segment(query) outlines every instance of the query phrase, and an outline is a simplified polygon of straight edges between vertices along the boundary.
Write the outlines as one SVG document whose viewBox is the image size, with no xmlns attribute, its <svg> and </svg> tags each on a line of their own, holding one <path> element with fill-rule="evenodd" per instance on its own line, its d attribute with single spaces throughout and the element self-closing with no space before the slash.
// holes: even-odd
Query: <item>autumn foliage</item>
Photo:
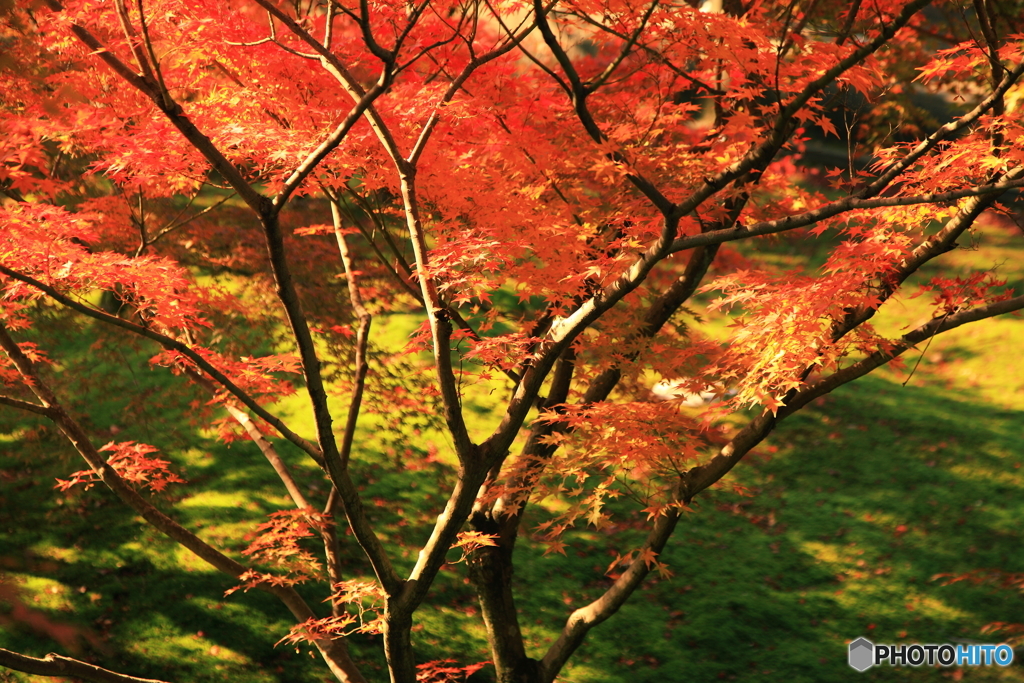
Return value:
<svg viewBox="0 0 1024 683">
<path fill-rule="evenodd" d="M 986 0 L 952 12 L 920 0 L 690 2 L 422 0 L 411 2 L 238 0 L 41 0 L 0 5 L 3 155 L 0 167 L 1 406 L 50 419 L 87 463 L 57 487 L 107 485 L 137 516 L 226 574 L 224 591 L 270 591 L 291 611 L 296 625 L 281 641 L 312 645 L 339 681 L 366 680 L 346 636 L 375 634 L 394 682 L 460 680 L 481 668 L 482 661 L 418 661 L 410 629 L 440 572 L 465 572 L 475 588 L 497 678 L 503 682 L 552 682 L 591 629 L 613 615 L 651 572 L 672 575 L 659 556 L 694 497 L 718 482 L 785 418 L 832 390 L 894 360 L 939 333 L 1024 307 L 993 271 L 910 280 L 924 266 L 941 262 L 985 212 L 1004 212 L 1023 181 L 1024 19 L 1014 3 Z M 293 506 L 254 521 L 241 553 L 176 522 L 171 489 L 190 490 L 159 442 L 99 442 L 69 405 L 76 388 L 36 322 L 60 314 L 67 330 L 114 328 L 143 340 L 155 366 L 170 368 L 194 393 L 194 422 L 275 470 Z M 547 647 L 524 641 L 511 580 L 520 531 L 555 553 L 564 552 L 567 532 L 588 526 L 606 530 L 613 557 L 602 596 L 567 613 L 561 636 Z M 375 520 L 354 478 L 364 464 L 368 422 L 406 470 L 445 475 L 446 495 L 407 564 L 395 537 Z M 922 296 L 933 302 L 932 317 L 893 339 L 872 329 L 873 315 L 897 296 Z M 829 246 L 823 263 L 782 269 L 758 259 L 759 248 L 782 235 Z M 382 347 L 372 322 L 414 312 L 423 322 L 402 352 Z M 326 483 L 319 494 L 297 485 L 287 461 L 297 454 L 319 465 Z M 59 676 L 70 664 L 2 652 L 0 665 Z M 284 420 L 274 404 L 299 392 L 314 424 L 308 433 Z M 502 397 L 486 430 L 466 418 L 477 395 Z M 615 529 L 643 530 L 645 540 L 628 548 L 617 544 Z M 309 604 L 295 587 L 318 586 L 327 605 Z M 724 311 L 732 320 L 724 334 L 704 324 Z M 840 152 L 825 161 L 813 151 L 833 141 Z M 102 676 L 78 661 L 76 675 L 110 681 Z M 364 567 L 361 577 L 342 574 L 346 561 Z"/>
</svg>

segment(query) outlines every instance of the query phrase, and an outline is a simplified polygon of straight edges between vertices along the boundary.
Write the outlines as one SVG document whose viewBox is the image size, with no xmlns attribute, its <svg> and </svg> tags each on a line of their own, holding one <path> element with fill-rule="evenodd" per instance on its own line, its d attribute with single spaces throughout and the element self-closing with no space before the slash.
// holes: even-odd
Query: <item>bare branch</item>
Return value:
<svg viewBox="0 0 1024 683">
<path fill-rule="evenodd" d="M 138 512 L 150 523 L 212 565 L 224 572 L 237 577 L 246 571 L 245 567 L 224 555 L 172 520 L 154 507 L 125 482 L 96 449 L 80 426 L 62 408 L 56 397 L 35 371 L 32 363 L 10 336 L 5 326 L 0 323 L 0 344 L 31 390 L 52 414 L 51 418 L 65 434 L 100 479 L 120 498 Z"/>
<path fill-rule="evenodd" d="M 274 445 L 263 435 L 258 426 L 254 423 L 249 414 L 233 401 L 229 399 L 223 402 L 224 407 L 235 421 L 241 426 L 248 436 L 256 445 L 277 474 L 296 507 L 301 510 L 311 507 L 309 503 L 301 492 L 288 467 L 280 457 Z M 216 385 L 206 377 L 196 371 L 189 370 L 188 374 L 191 379 L 215 396 L 218 392 Z"/>
<path fill-rule="evenodd" d="M 410 266 L 398 248 L 385 223 L 365 199 L 346 184 L 341 188 L 363 211 L 373 223 L 376 231 L 380 231 L 396 265 L 392 265 L 379 246 L 371 233 L 345 206 L 341 205 L 342 209 L 348 213 L 350 221 L 360 232 L 373 251 L 379 262 L 384 265 L 392 276 L 401 287 L 422 305 L 422 294 L 415 286 L 415 276 Z M 323 191 L 330 197 L 331 190 L 322 187 Z M 402 274 L 398 274 L 398 268 L 402 269 Z"/>
<path fill-rule="evenodd" d="M 318 442 L 323 456 L 323 465 L 342 499 L 346 515 L 353 533 L 373 567 L 379 582 L 390 596 L 401 590 L 402 582 L 382 544 L 367 517 L 358 491 L 349 474 L 346 463 L 342 459 L 333 429 L 333 418 L 315 344 L 294 283 L 277 214 L 269 211 L 260 216 L 264 231 L 272 269 L 277 287 L 277 295 L 283 306 L 299 353 L 308 396 L 313 410 Z"/>
<path fill-rule="evenodd" d="M 276 26 L 274 23 L 274 16 L 268 10 L 269 36 L 266 38 L 250 42 L 241 42 L 225 41 L 226 44 L 234 46 L 245 47 L 257 46 L 268 43 L 274 43 L 280 45 L 278 42 L 276 32 Z"/>
<path fill-rule="evenodd" d="M 143 4 L 143 0 L 136 0 L 136 7 L 138 12 L 143 44 L 151 64 L 151 71 L 162 97 L 165 108 L 172 108 L 173 102 L 163 77 L 159 62 L 154 51 L 145 16 Z"/>
<path fill-rule="evenodd" d="M 383 253 L 370 232 L 339 202 L 339 210 L 345 212 L 352 223 L 370 246 L 379 262 L 385 267 L 396 282 L 422 306 L 425 306 L 422 292 L 409 282 L 416 279 L 411 267 L 400 252 L 385 224 L 362 197 L 346 185 L 342 188 L 360 207 L 370 218 L 383 236 L 388 248 L 404 275 L 399 274 Z M 454 305 L 445 304 L 452 321 L 461 329 L 467 332 L 472 340 L 479 342 L 482 338 L 470 322 L 466 320 Z M 510 369 L 502 369 L 503 373 L 516 383 L 520 381 L 518 373 Z M 332 191 L 325 187 L 321 186 L 326 195 L 331 196 Z"/>
<path fill-rule="evenodd" d="M 397 37 L 393 49 L 389 52 L 393 55 L 391 64 L 394 64 L 397 58 L 402 46 L 425 11 L 432 4 L 432 0 L 423 0 L 417 7 L 414 3 L 412 11 L 407 14 L 408 19 L 405 26 L 402 31 Z"/>
<path fill-rule="evenodd" d="M 340 450 L 341 463 L 347 466 L 350 456 L 362 400 L 368 368 L 367 357 L 367 349 L 372 316 L 365 307 L 356 277 L 353 261 L 342 230 L 342 219 L 339 201 L 335 196 L 330 199 L 333 225 L 347 280 L 350 301 L 359 323 L 356 338 L 354 358 L 355 372 L 352 382 L 353 387 Z"/>
<path fill-rule="evenodd" d="M 456 483 L 443 511 L 439 516 L 428 540 L 419 554 L 416 564 L 410 573 L 406 588 L 398 604 L 402 610 L 414 610 L 426 595 L 434 578 L 444 563 L 446 554 L 456 539 L 457 534 L 471 513 L 477 493 L 484 482 L 486 470 L 477 466 L 470 469 L 460 466 Z"/>
<path fill-rule="evenodd" d="M 420 218 L 418 198 L 416 194 L 414 170 L 407 163 L 401 163 L 404 171 L 400 173 L 401 188 L 407 224 L 411 239 L 417 267 L 417 273 L 432 335 L 434 356 L 446 423 L 453 439 L 456 453 L 460 461 L 464 464 L 476 455 L 476 447 L 471 441 L 462 411 L 461 398 L 451 360 L 451 341 L 452 327 L 450 318 L 433 279 L 428 273 L 428 248 L 426 238 Z"/>
<path fill-rule="evenodd" d="M 569 617 L 557 640 L 550 647 L 540 663 L 541 682 L 552 683 L 572 653 L 581 645 L 589 631 L 613 615 L 628 599 L 651 571 L 652 565 L 647 560 L 649 553 L 660 554 L 675 528 L 681 514 L 678 509 L 672 509 L 658 517 L 636 557 L 629 566 L 598 599 L 583 607 L 575 610 Z"/>
<path fill-rule="evenodd" d="M 296 507 L 301 510 L 312 509 L 292 475 L 290 470 L 273 445 L 263 434 L 247 413 L 231 400 L 224 401 L 224 407 L 257 446 L 280 479 Z M 331 585 L 341 582 L 339 547 L 333 501 L 337 500 L 337 489 L 333 486 L 323 515 L 329 518 L 329 523 L 320 527 L 319 532 L 324 545 L 326 563 Z M 216 386 L 208 379 L 197 372 L 190 371 L 188 376 L 212 393 L 217 394 Z M 332 599 L 332 614 L 339 617 L 344 604 Z"/>
<path fill-rule="evenodd" d="M 55 301 L 84 315 L 155 341 L 165 348 L 181 353 L 262 419 L 269 423 L 285 438 L 319 462 L 323 462 L 323 455 L 318 447 L 295 433 L 281 420 L 266 410 L 226 376 L 186 344 L 168 336 L 81 303 L 63 294 L 54 288 L 31 277 L 0 265 L 0 273 L 25 283 L 41 291 Z"/>
<path fill-rule="evenodd" d="M 237 195 L 233 192 L 209 206 L 186 218 L 180 218 L 181 214 L 174 220 L 159 230 L 153 235 L 148 237 L 144 237 L 135 253 L 136 257 L 140 256 L 148 248 L 170 233 L 180 228 L 185 226 L 219 207 Z M 189 206 L 194 201 L 195 197 L 191 197 L 189 202 Z M 188 207 L 187 207 L 180 213 L 184 213 Z"/>
<path fill-rule="evenodd" d="M 52 418 L 54 413 L 49 407 L 33 403 L 12 397 L 0 395 L 0 405 L 5 405 L 20 410 Z"/>
<path fill-rule="evenodd" d="M 357 489 L 342 459 L 333 429 L 333 421 L 316 348 L 293 280 L 278 216 L 283 204 L 270 203 L 257 210 L 264 232 L 279 299 L 284 307 L 301 360 L 307 393 L 311 401 L 323 463 L 340 497 L 353 534 L 372 565 L 378 580 L 389 596 L 401 591 L 403 584 L 379 538 L 370 524 Z M 268 0 L 254 0 L 321 55 L 321 64 L 336 77 L 373 125 L 379 120 L 371 105 L 372 101 L 335 55 Z M 373 87 L 383 92 L 382 82 Z M 315 164 L 305 169 L 304 173 L 310 173 Z M 391 139 L 385 130 L 385 138 Z M 293 180 L 302 181 L 293 175 Z"/>
<path fill-rule="evenodd" d="M 325 25 L 324 36 L 322 44 L 326 49 L 330 50 L 332 45 L 333 33 L 333 28 L 335 12 L 335 0 L 328 0 L 325 16 Z"/>
<path fill-rule="evenodd" d="M 97 683 L 165 683 L 161 680 L 136 677 L 116 672 L 75 659 L 52 653 L 47 654 L 44 658 L 36 658 L 0 648 L 0 666 L 38 676 L 63 677 L 72 677 Z"/>
</svg>

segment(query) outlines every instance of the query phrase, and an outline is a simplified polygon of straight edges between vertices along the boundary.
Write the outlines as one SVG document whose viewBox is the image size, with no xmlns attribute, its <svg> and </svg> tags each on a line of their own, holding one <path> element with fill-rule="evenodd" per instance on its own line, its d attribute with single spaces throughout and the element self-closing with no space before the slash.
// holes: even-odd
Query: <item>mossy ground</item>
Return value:
<svg viewBox="0 0 1024 683">
<path fill-rule="evenodd" d="M 934 576 L 985 567 L 1024 573 L 1021 521 L 1024 517 L 1024 363 L 1024 321 L 1009 317 L 958 330 L 907 356 L 907 371 L 886 370 L 837 391 L 788 420 L 729 476 L 754 494 L 744 498 L 723 487 L 700 497 L 663 555 L 675 576 L 651 581 L 613 618 L 593 632 L 560 679 L 577 683 L 761 681 L 1024 681 L 1021 668 L 877 668 L 860 675 L 846 665 L 846 642 L 863 635 L 877 642 L 997 641 L 998 635 L 979 632 L 988 622 L 1024 622 L 1024 601 L 1019 594 L 963 583 L 945 585 Z M 290 617 L 277 601 L 255 591 L 224 596 L 233 583 L 149 529 L 101 487 L 67 494 L 53 490 L 54 479 L 84 467 L 53 428 L 0 409 L 0 570 L 32 617 L 16 610 L 10 596 L 0 598 L 0 646 L 38 656 L 51 651 L 88 658 L 117 671 L 179 682 L 328 680 L 328 674 L 306 649 L 274 645 L 289 629 Z M 94 330 L 83 325 L 52 353 L 65 373 L 82 373 L 72 405 L 99 443 L 112 439 L 152 442 L 193 482 L 156 499 L 185 525 L 237 553 L 244 545 L 243 535 L 287 502 L 255 448 L 243 441 L 226 447 L 192 424 L 192 394 L 171 389 L 181 380 L 147 365 L 150 348 L 128 345 L 95 361 Z M 543 555 L 524 534 L 516 578 L 523 624 L 534 657 L 555 637 L 568 612 L 605 588 L 609 556 L 602 532 L 583 529 L 571 536 L 566 555 Z M 414 472 L 379 444 L 369 418 L 360 436 L 359 483 L 375 518 L 390 525 L 384 542 L 420 542 L 444 497 L 444 462 Z M 466 663 L 487 659 L 480 618 L 460 563 L 446 568 L 414 629 L 422 660 L 454 656 Z M 1008 231 L 962 256 L 964 263 L 1022 263 Z M 887 334 L 928 315 L 925 298 L 894 302 L 877 324 Z M 318 471 L 291 449 L 281 447 L 309 494 L 319 500 L 326 492 Z M 353 637 L 352 646 L 374 680 L 385 680 L 375 637 Z M 493 424 L 499 394 L 481 388 L 471 415 L 475 431 Z M 411 316 L 397 316 L 377 325 L 378 334 L 401 340 L 417 322 Z M 309 425 L 301 396 L 281 405 L 305 433 Z M 399 566 L 412 565 L 413 553 L 398 550 Z M 780 255 L 805 248 L 792 242 L 779 245 Z M 35 680 L 21 674 L 1 673 L 0 680 Z M 365 574 L 365 566 L 353 559 L 349 575 Z M 326 596 L 307 590 L 311 605 Z M 487 680 L 487 668 L 472 679 Z"/>
</svg>

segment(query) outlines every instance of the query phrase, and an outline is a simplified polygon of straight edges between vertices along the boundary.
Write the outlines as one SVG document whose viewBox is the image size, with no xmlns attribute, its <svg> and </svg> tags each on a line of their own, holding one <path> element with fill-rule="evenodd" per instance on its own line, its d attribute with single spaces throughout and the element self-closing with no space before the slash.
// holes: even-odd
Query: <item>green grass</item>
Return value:
<svg viewBox="0 0 1024 683">
<path fill-rule="evenodd" d="M 948 642 L 952 637 L 994 641 L 978 632 L 983 623 L 1018 619 L 1024 602 L 1017 596 L 962 584 L 943 586 L 933 575 L 987 566 L 1024 572 L 1019 521 L 1024 513 L 1023 442 L 1016 428 L 1024 413 L 965 402 L 935 390 L 903 387 L 883 378 L 872 378 L 837 392 L 823 404 L 792 418 L 773 441 L 775 454 L 762 447 L 736 474 L 755 494 L 747 499 L 719 490 L 700 501 L 698 512 L 687 516 L 665 555 L 677 576 L 654 584 L 593 636 L 568 679 L 580 681 L 664 680 L 668 671 L 669 680 L 814 681 L 897 680 L 944 680 L 940 669 L 877 669 L 859 675 L 845 665 L 846 642 L 862 635 L 877 642 Z M 1004 671 L 966 671 L 968 680 L 1024 680 L 1017 668 Z"/>
<path fill-rule="evenodd" d="M 1024 342 L 1024 320 L 1009 318 L 951 332 L 907 357 L 907 371 L 883 371 L 836 392 L 788 420 L 726 479 L 746 486 L 754 495 L 741 498 L 727 484 L 698 498 L 663 555 L 675 577 L 651 580 L 616 616 L 593 631 L 561 678 L 574 683 L 776 681 L 1024 681 L 1021 667 L 954 670 L 878 668 L 858 675 L 846 665 L 846 642 L 863 635 L 877 642 L 945 642 L 957 637 L 995 643 L 999 636 L 979 633 L 983 624 L 1024 620 L 1021 595 L 963 583 L 945 586 L 933 576 L 985 567 L 1024 572 L 1020 519 L 1024 519 L 1024 366 L 1016 361 Z M 3 409 L 0 413 L 0 568 L 21 602 L 69 638 L 59 643 L 14 610 L 10 597 L 0 597 L 0 646 L 38 656 L 50 651 L 84 657 L 116 670 L 173 681 L 317 681 L 328 674 L 305 648 L 273 647 L 292 623 L 277 601 L 255 591 L 223 595 L 233 583 L 146 527 L 102 487 L 62 495 L 53 489 L 54 478 L 85 467 L 53 428 Z M 192 483 L 156 499 L 185 525 L 236 553 L 245 545 L 242 536 L 288 502 L 255 448 L 245 442 L 224 446 L 192 423 L 196 395 L 146 361 L 152 349 L 121 341 L 90 350 L 96 332 L 87 326 L 65 334 L 51 354 L 62 362 L 52 378 L 98 443 L 135 439 L 155 444 Z M 445 496 L 452 463 L 437 432 L 405 435 L 404 446 L 420 450 L 427 439 L 440 440 L 439 460 L 424 470 L 407 468 L 400 439 L 386 438 L 379 418 L 363 417 L 356 474 L 373 518 L 387 525 L 386 543 L 421 543 Z M 531 655 L 540 657 L 572 610 L 607 587 L 608 537 L 590 528 L 571 533 L 566 555 L 542 555 L 524 530 L 515 580 Z M 461 564 L 445 569 L 413 632 L 422 660 L 452 656 L 466 663 L 488 659 L 480 619 Z M 492 429 L 505 386 L 466 387 L 470 427 L 475 436 Z M 928 317 L 926 298 L 894 302 L 878 317 L 878 328 L 891 336 L 916 317 Z M 292 449 L 281 447 L 300 483 L 316 501 L 327 494 L 321 474 Z M 411 315 L 375 320 L 378 344 L 394 349 L 419 322 Z M 308 405 L 301 392 L 276 406 L 302 434 L 312 432 Z M 370 662 L 368 677 L 384 680 L 377 637 L 353 637 L 355 655 Z M 1008 236 L 961 256 L 976 263 L 1003 258 L 1016 269 Z M 343 539 L 349 577 L 368 574 L 351 539 Z M 309 603 L 322 610 L 323 590 L 304 588 Z M 396 562 L 409 569 L 415 554 L 398 549 Z M 344 391 L 333 399 L 341 423 L 346 400 Z M 42 321 L 49 334 L 62 330 L 60 320 Z M 36 680 L 20 674 L 0 674 L 0 680 Z M 628 549 L 627 532 L 612 550 Z"/>
</svg>

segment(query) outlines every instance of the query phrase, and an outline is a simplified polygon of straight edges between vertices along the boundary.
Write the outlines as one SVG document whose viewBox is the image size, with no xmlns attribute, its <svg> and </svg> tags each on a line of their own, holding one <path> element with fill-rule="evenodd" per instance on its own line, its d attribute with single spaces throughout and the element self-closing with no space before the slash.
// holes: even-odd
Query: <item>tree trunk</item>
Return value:
<svg viewBox="0 0 1024 683">
<path fill-rule="evenodd" d="M 541 683 L 539 663 L 526 655 L 524 643 L 518 620 L 512 588 L 513 565 L 512 554 L 515 539 L 514 535 L 500 539 L 498 547 L 482 547 L 472 554 L 469 561 L 470 577 L 476 589 L 497 674 L 497 683 Z M 474 527 L 479 528 L 479 521 L 474 519 Z"/>
</svg>

